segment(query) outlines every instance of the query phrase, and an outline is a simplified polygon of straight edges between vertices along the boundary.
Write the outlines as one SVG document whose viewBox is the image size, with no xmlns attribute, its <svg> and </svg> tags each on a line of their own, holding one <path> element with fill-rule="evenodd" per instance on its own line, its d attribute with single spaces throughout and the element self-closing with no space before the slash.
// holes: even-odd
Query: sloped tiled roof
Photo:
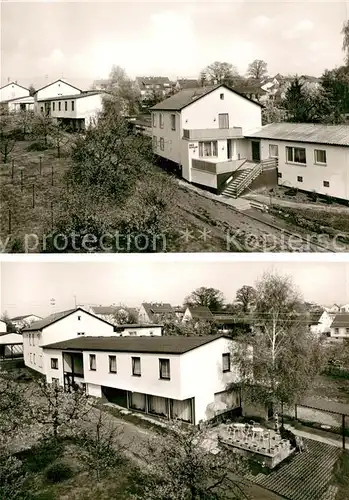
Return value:
<svg viewBox="0 0 349 500">
<path fill-rule="evenodd" d="M 332 328 L 349 327 L 349 313 L 339 313 L 341 314 L 336 314 L 333 321 L 331 325 L 331 329 Z"/>
<path fill-rule="evenodd" d="M 178 354 L 182 354 L 225 336 L 221 335 L 213 335 L 211 336 L 195 336 L 189 337 L 181 336 L 133 337 L 81 337 L 44 346 L 44 348 L 51 349 L 58 349 L 67 350 L 65 349 L 78 350 L 124 352 L 139 353 L 155 353 Z"/>
<path fill-rule="evenodd" d="M 194 319 L 198 319 L 208 321 L 212 321 L 213 319 L 213 315 L 209 308 L 204 306 L 189 306 L 188 308 L 193 318 Z"/>
<path fill-rule="evenodd" d="M 308 321 L 310 325 L 313 325 L 318 324 L 323 313 L 322 309 L 317 311 L 312 311 L 309 316 L 309 320 Z"/>
<path fill-rule="evenodd" d="M 252 138 L 269 139 L 294 142 L 315 143 L 331 145 L 349 146 L 349 125 L 331 125 L 315 124 L 293 123 L 272 123 L 263 127 L 245 137 Z"/>
<path fill-rule="evenodd" d="M 38 315 L 34 314 L 26 314 L 28 315 L 17 316 L 13 318 L 11 318 L 11 321 L 20 321 L 27 318 L 31 316 L 34 316 L 40 318 Z"/>
<path fill-rule="evenodd" d="M 172 308 L 171 304 L 167 303 L 144 303 L 142 304 L 150 320 L 152 320 L 155 324 L 159 317 L 168 315 L 171 316 L 175 315 L 174 309 Z"/>
<path fill-rule="evenodd" d="M 23 332 L 30 331 L 36 331 L 41 330 L 46 327 L 68 316 L 76 311 L 80 311 L 99 320 L 112 326 L 109 322 L 105 321 L 104 319 L 98 318 L 81 307 L 76 308 L 72 309 L 51 314 L 47 317 L 39 321 L 33 322 L 30 326 L 23 329 Z"/>
<path fill-rule="evenodd" d="M 182 89 L 198 88 L 198 80 L 194 79 L 178 79 L 177 82 Z"/>
<path fill-rule="evenodd" d="M 185 89 L 180 91 L 172 96 L 157 104 L 150 109 L 155 110 L 175 110 L 179 111 L 189 105 L 213 91 L 221 87 L 223 87 L 251 102 L 262 107 L 264 107 L 256 102 L 246 97 L 235 90 L 223 84 L 220 84 L 212 86 L 199 87 L 192 89 Z"/>
</svg>

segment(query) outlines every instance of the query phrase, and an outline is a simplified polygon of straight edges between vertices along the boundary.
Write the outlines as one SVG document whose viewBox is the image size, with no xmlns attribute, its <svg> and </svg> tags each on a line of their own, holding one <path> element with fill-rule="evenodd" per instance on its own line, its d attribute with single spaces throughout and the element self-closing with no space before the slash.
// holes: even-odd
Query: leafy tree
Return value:
<svg viewBox="0 0 349 500">
<path fill-rule="evenodd" d="M 295 77 L 287 89 L 283 100 L 282 101 L 282 106 L 286 111 L 286 117 L 287 121 L 299 123 L 313 123 L 322 122 L 328 111 L 328 102 L 325 96 L 320 92 L 310 92 L 300 78 Z"/>
<path fill-rule="evenodd" d="M 243 481 L 239 479 L 246 470 L 242 459 L 237 454 L 233 454 L 222 449 L 215 454 L 206 446 L 208 434 L 208 429 L 204 427 L 184 426 L 177 422 L 172 422 L 166 437 L 160 436 L 156 442 L 151 441 L 146 449 L 144 458 L 149 464 L 149 474 L 142 492 L 142 497 L 151 500 L 196 500 L 201 499 L 210 500 L 219 499 L 223 500 L 247 498 L 243 491 Z"/>
<path fill-rule="evenodd" d="M 7 114 L 2 114 L 0 117 L 0 152 L 2 156 L 2 159 L 5 164 L 7 163 L 10 156 L 16 145 L 18 138 L 14 124 L 12 118 Z"/>
<path fill-rule="evenodd" d="M 242 305 L 242 311 L 245 313 L 249 312 L 254 302 L 256 296 L 256 292 L 253 286 L 245 285 L 236 291 L 236 301 L 240 304 Z"/>
<path fill-rule="evenodd" d="M 248 65 L 247 76 L 251 78 L 253 78 L 257 80 L 261 80 L 267 76 L 267 64 L 264 60 L 256 59 Z"/>
<path fill-rule="evenodd" d="M 137 318 L 125 307 L 125 308 L 117 310 L 114 315 L 114 318 L 119 325 L 136 323 L 137 322 Z"/>
<path fill-rule="evenodd" d="M 16 127 L 20 130 L 21 130 L 23 137 L 24 138 L 29 135 L 32 131 L 34 120 L 34 112 L 30 111 L 19 111 L 15 116 Z"/>
<path fill-rule="evenodd" d="M 13 431 L 18 431 L 23 428 L 27 415 L 28 408 L 23 393 L 22 389 L 9 373 L 2 372 L 0 379 L 0 451 L 6 447 L 13 436 Z"/>
<path fill-rule="evenodd" d="M 14 500 L 25 500 L 29 497 L 25 487 L 27 476 L 23 466 L 22 462 L 15 457 L 10 455 L 2 455 L 0 458 L 0 499 L 5 500 L 9 499 Z"/>
<path fill-rule="evenodd" d="M 49 141 L 50 135 L 53 129 L 53 122 L 52 118 L 44 113 L 37 113 L 34 118 L 32 132 L 34 138 L 42 141 L 45 148 L 49 148 Z"/>
<path fill-rule="evenodd" d="M 272 98 L 269 98 L 267 102 L 263 104 L 265 105 L 264 106 L 262 110 L 262 121 L 263 125 L 269 124 L 272 123 L 278 123 L 282 122 L 286 120 L 286 115 L 285 110 L 281 108 L 276 105 Z"/>
<path fill-rule="evenodd" d="M 142 102 L 142 107 L 148 109 L 149 109 L 165 99 L 162 93 L 157 89 L 152 89 L 151 93 L 145 97 Z"/>
<path fill-rule="evenodd" d="M 108 81 L 105 86 L 105 90 L 109 93 L 103 100 L 104 108 L 104 112 L 108 114 L 111 113 L 124 116 L 124 115 L 137 114 L 140 108 L 139 103 L 139 97 L 134 83 L 127 75 L 124 69 L 119 66 L 114 65 L 111 70 Z"/>
<path fill-rule="evenodd" d="M 326 116 L 326 120 L 331 123 L 340 123 L 344 121 L 343 115 L 349 112 L 349 66 L 345 67 L 346 66 L 329 71 L 327 69 L 322 76 L 321 83 L 323 94 L 327 100 L 328 104 L 328 111 Z"/>
<path fill-rule="evenodd" d="M 81 423 L 88 415 L 92 407 L 92 402 L 81 388 L 77 387 L 73 388 L 71 392 L 64 391 L 64 388 L 56 384 L 49 384 L 45 381 L 37 380 L 35 396 L 32 398 L 31 408 L 32 418 L 36 421 L 44 426 L 49 436 L 56 440 L 63 431 L 65 432 L 69 429 L 74 429 L 74 425 Z"/>
<path fill-rule="evenodd" d="M 245 342 L 237 343 L 238 349 L 233 354 L 240 372 L 242 390 L 246 400 L 256 403 L 260 403 L 271 408 L 275 411 L 283 410 L 283 404 L 289 405 L 294 403 L 307 393 L 312 384 L 315 376 L 321 369 L 323 365 L 322 350 L 319 340 L 314 338 L 307 330 L 307 319 L 305 313 L 303 300 L 289 277 L 266 273 L 256 284 L 255 310 L 253 315 L 254 325 L 254 334 L 244 338 Z"/>
<path fill-rule="evenodd" d="M 34 84 L 30 84 L 29 89 L 29 94 L 30 96 L 34 96 L 34 95 L 36 91 L 36 90 L 33 85 Z"/>
<path fill-rule="evenodd" d="M 212 84 L 214 83 L 219 84 L 225 84 L 230 86 L 234 84 L 235 81 L 238 76 L 238 71 L 231 63 L 223 62 L 216 61 L 206 67 L 204 71 L 206 75 L 206 79 Z M 200 74 L 203 76 L 203 73 Z"/>
<path fill-rule="evenodd" d="M 57 158 L 61 158 L 62 148 L 66 145 L 67 145 L 69 139 L 61 123 L 52 123 L 50 131 L 50 135 L 57 152 Z"/>
<path fill-rule="evenodd" d="M 224 297 L 222 292 L 214 288 L 200 287 L 192 292 L 190 295 L 185 298 L 184 306 L 203 306 L 208 307 L 212 311 L 216 311 L 221 310 L 224 304 Z"/>
<path fill-rule="evenodd" d="M 343 25 L 343 27 L 341 33 L 343 36 L 343 43 L 342 48 L 345 53 L 345 61 L 347 66 L 349 66 L 349 21 L 347 20 Z"/>
</svg>

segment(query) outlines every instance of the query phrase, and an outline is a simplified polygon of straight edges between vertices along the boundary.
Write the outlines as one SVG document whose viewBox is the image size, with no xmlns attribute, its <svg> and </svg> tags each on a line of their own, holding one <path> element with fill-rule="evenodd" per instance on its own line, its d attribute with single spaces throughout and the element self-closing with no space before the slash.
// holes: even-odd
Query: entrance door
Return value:
<svg viewBox="0 0 349 500">
<path fill-rule="evenodd" d="M 230 159 L 232 158 L 232 139 L 227 139 L 227 158 Z"/>
<path fill-rule="evenodd" d="M 260 161 L 260 142 L 258 141 L 252 141 L 252 160 L 258 162 Z"/>
</svg>

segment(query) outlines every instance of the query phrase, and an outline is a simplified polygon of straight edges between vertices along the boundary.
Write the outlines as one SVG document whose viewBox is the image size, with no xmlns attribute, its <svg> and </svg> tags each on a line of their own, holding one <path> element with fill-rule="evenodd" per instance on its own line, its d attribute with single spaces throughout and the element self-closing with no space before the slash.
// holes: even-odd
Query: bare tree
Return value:
<svg viewBox="0 0 349 500">
<path fill-rule="evenodd" d="M 247 313 L 250 309 L 253 304 L 255 299 L 256 293 L 255 289 L 251 286 L 245 285 L 236 291 L 236 300 L 242 307 L 242 312 Z"/>
<path fill-rule="evenodd" d="M 95 475 L 98 482 L 111 471 L 119 466 L 124 459 L 125 446 L 120 442 L 123 434 L 123 427 L 120 425 L 115 425 L 110 417 L 98 409 L 98 414 L 97 421 L 89 429 L 85 429 L 80 433 L 79 440 L 82 450 L 81 458 L 87 465 L 90 469 L 91 473 Z"/>
<path fill-rule="evenodd" d="M 37 113 L 35 117 L 33 124 L 33 136 L 38 139 L 43 141 L 45 148 L 49 148 L 49 138 L 52 131 L 53 125 L 52 118 L 44 113 Z"/>
<path fill-rule="evenodd" d="M 144 459 L 149 465 L 144 489 L 141 496 L 150 500 L 195 500 L 202 499 L 209 500 L 218 499 L 222 500 L 248 498 L 243 490 L 244 482 L 241 478 L 246 470 L 243 460 L 239 458 L 237 454 L 228 453 L 224 450 L 212 445 L 209 436 L 209 429 L 205 427 L 186 426 L 176 422 L 171 422 L 166 437 L 160 436 L 159 440 L 150 442 L 144 454 Z"/>
<path fill-rule="evenodd" d="M 18 128 L 22 133 L 24 138 L 32 132 L 33 125 L 34 121 L 34 113 L 31 111 L 20 111 L 15 114 L 15 119 L 16 125 Z"/>
<path fill-rule="evenodd" d="M 267 76 L 267 64 L 264 60 L 256 59 L 248 65 L 247 76 L 251 78 L 253 78 L 257 80 L 261 80 Z"/>
<path fill-rule="evenodd" d="M 80 387 L 73 388 L 72 392 L 66 392 L 63 387 L 56 384 L 48 384 L 46 381 L 38 380 L 36 386 L 36 390 L 32 398 L 31 411 L 33 419 L 45 427 L 49 435 L 56 440 L 63 431 L 74 430 L 74 425 L 84 420 L 92 409 L 92 402 Z"/>
<path fill-rule="evenodd" d="M 63 147 L 68 143 L 69 139 L 63 127 L 60 123 L 52 123 L 50 127 L 50 135 L 52 139 L 56 149 L 57 153 L 57 158 L 61 158 L 62 148 Z"/>
<path fill-rule="evenodd" d="M 204 71 L 206 75 L 207 80 L 211 83 L 220 84 L 233 85 L 235 81 L 238 77 L 238 71 L 231 63 L 223 62 L 216 61 L 206 67 Z M 203 72 L 200 73 L 203 75 Z"/>
</svg>

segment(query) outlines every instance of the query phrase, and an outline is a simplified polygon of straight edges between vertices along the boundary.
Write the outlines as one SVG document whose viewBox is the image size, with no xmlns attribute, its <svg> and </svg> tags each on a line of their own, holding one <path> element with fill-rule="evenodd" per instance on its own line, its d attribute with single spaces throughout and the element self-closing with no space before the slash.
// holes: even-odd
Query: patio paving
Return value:
<svg viewBox="0 0 349 500">
<path fill-rule="evenodd" d="M 303 439 L 308 449 L 307 452 L 299 453 L 286 463 L 281 464 L 278 468 L 266 475 L 261 472 L 254 477 L 251 473 L 248 477 L 249 480 L 271 491 L 280 495 L 288 500 L 330 500 L 332 497 L 331 493 L 332 470 L 341 453 L 340 449 L 327 444 L 309 439 Z"/>
</svg>

